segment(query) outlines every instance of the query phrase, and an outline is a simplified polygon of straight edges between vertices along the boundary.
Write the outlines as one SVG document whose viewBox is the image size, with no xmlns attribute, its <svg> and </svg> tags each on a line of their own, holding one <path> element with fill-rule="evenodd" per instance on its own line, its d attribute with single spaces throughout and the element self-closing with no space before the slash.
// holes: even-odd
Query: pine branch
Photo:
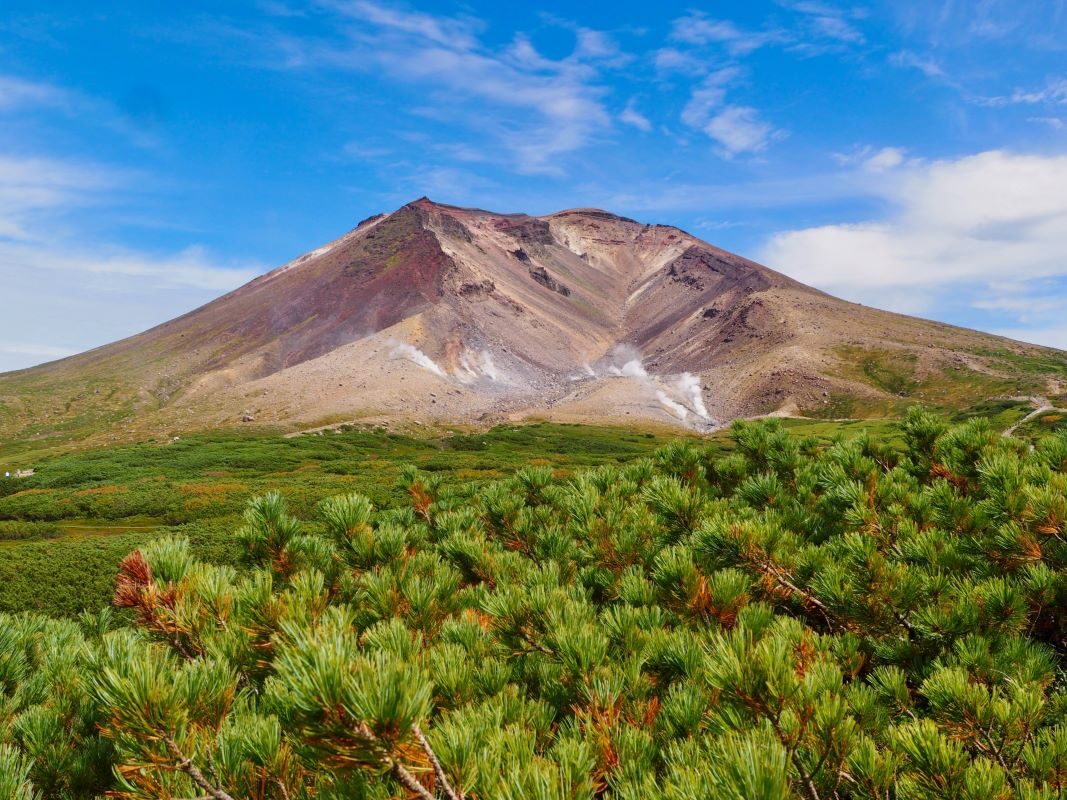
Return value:
<svg viewBox="0 0 1067 800">
<path fill-rule="evenodd" d="M 380 740 L 365 722 L 359 724 L 356 731 L 360 737 L 381 749 L 381 754 L 382 761 L 396 779 L 409 791 L 423 800 L 438 800 L 435 796 L 424 787 L 402 764 L 391 757 L 383 748 Z"/>
<path fill-rule="evenodd" d="M 463 792 L 458 792 L 452 787 L 445 774 L 442 765 L 434 752 L 425 736 L 422 732 L 420 727 L 417 724 L 412 726 L 412 731 L 415 738 L 426 753 L 430 761 L 437 779 L 449 800 L 466 800 Z"/>
<path fill-rule="evenodd" d="M 218 800 L 234 800 L 234 798 L 220 788 L 212 785 L 198 768 L 193 764 L 191 759 L 183 754 L 175 741 L 165 733 L 160 735 L 165 744 L 168 752 L 177 762 L 177 768 L 185 772 L 195 784 L 208 793 L 208 797 Z"/>
<path fill-rule="evenodd" d="M 808 605 L 818 610 L 831 633 L 835 630 L 829 610 L 826 605 L 812 593 L 799 587 L 786 577 L 785 571 L 775 565 L 767 555 L 764 559 L 754 558 L 757 569 L 769 576 L 778 583 L 779 587 L 786 589 L 803 599 Z"/>
<path fill-rule="evenodd" d="M 535 639 L 533 634 L 527 626 L 521 626 L 518 632 L 521 638 L 527 645 L 531 649 L 550 656 L 555 656 L 556 654 L 553 650 Z"/>
<path fill-rule="evenodd" d="M 918 632 L 914 625 L 910 623 L 900 611 L 894 607 L 890 606 L 894 617 L 899 624 L 907 631 L 910 637 L 917 638 Z"/>
<path fill-rule="evenodd" d="M 280 791 L 284 800 L 290 800 L 290 795 L 283 781 L 279 778 L 275 778 L 274 782 Z"/>
<path fill-rule="evenodd" d="M 385 761 L 390 768 L 393 775 L 406 789 L 424 800 L 437 800 L 421 783 L 419 783 L 415 778 L 404 766 L 386 756 Z"/>
</svg>

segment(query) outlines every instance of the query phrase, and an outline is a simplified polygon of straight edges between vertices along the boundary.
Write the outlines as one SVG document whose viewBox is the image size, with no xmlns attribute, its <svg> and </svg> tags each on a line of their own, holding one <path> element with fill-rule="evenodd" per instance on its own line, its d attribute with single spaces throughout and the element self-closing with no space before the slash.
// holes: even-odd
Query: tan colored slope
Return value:
<svg viewBox="0 0 1067 800">
<path fill-rule="evenodd" d="M 843 302 L 668 226 L 648 225 L 594 209 L 576 209 L 540 217 L 456 208 L 421 200 L 360 224 L 351 232 L 206 306 L 136 337 L 57 363 L 0 377 L 0 439 L 48 445 L 76 440 L 120 440 L 236 423 L 242 416 L 290 429 L 346 420 L 484 424 L 533 416 L 575 421 L 628 420 L 707 427 L 734 417 L 783 410 L 831 415 L 883 413 L 917 400 L 958 406 L 991 394 L 1056 393 L 1067 368 L 1063 353 Z"/>
</svg>

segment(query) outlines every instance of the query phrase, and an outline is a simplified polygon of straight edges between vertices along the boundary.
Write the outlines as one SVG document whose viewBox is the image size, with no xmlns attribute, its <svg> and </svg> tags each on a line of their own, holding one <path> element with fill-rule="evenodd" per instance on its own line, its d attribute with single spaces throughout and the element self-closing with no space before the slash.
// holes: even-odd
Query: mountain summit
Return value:
<svg viewBox="0 0 1067 800">
<path fill-rule="evenodd" d="M 139 435 L 255 421 L 298 428 L 341 422 L 487 423 L 535 417 L 574 421 L 651 421 L 705 429 L 738 416 L 776 412 L 836 416 L 882 413 L 908 401 L 957 406 L 994 394 L 1061 392 L 1064 353 L 844 302 L 668 225 L 645 224 L 598 209 L 574 209 L 538 217 L 441 205 L 423 197 L 389 214 L 372 217 L 337 239 L 182 317 L 129 339 L 52 364 L 0 376 L 0 437 L 77 438 L 94 434 Z"/>
</svg>

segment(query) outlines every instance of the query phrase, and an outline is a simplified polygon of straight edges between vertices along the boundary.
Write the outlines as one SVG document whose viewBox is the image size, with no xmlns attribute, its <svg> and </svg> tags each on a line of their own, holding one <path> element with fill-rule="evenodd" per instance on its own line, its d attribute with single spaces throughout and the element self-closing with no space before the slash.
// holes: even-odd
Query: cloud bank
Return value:
<svg viewBox="0 0 1067 800">
<path fill-rule="evenodd" d="M 949 300 L 968 303 L 974 308 L 998 309 L 1031 323 L 1053 310 L 1041 303 L 1042 287 L 1067 275 L 1067 156 L 1022 155 L 996 150 L 951 160 L 906 163 L 896 151 L 883 150 L 868 158 L 890 209 L 883 217 L 847 224 L 833 224 L 776 233 L 759 254 L 764 261 L 798 279 L 850 299 L 919 314 Z M 1025 332 L 1027 328 L 1019 325 L 1012 333 Z"/>
</svg>

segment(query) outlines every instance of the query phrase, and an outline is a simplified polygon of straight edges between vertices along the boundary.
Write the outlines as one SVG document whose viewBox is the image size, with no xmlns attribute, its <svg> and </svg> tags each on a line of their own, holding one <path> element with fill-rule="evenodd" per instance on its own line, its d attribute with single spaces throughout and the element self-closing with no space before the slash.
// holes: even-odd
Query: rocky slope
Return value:
<svg viewBox="0 0 1067 800">
<path fill-rule="evenodd" d="M 138 336 L 62 361 L 0 377 L 0 439 L 43 442 L 159 435 L 240 422 L 300 428 L 342 422 L 488 423 L 529 418 L 674 424 L 703 429 L 739 416 L 778 412 L 838 416 L 884 413 L 913 400 L 959 406 L 988 395 L 1062 391 L 1066 354 L 975 332 L 846 303 L 669 226 L 644 224 L 596 209 L 574 209 L 542 217 L 495 213 L 436 204 L 424 198 L 360 224 L 352 232 L 201 308 Z"/>
</svg>

